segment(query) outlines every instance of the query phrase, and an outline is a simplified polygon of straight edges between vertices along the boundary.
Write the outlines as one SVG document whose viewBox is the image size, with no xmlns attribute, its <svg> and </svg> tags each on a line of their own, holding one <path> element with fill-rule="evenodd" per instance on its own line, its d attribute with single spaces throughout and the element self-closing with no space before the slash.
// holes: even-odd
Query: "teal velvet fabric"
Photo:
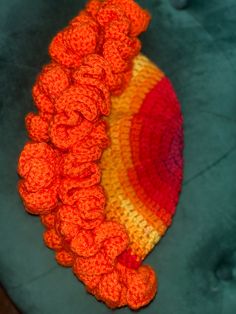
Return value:
<svg viewBox="0 0 236 314">
<path fill-rule="evenodd" d="M 235 0 L 191 0 L 186 10 L 176 11 L 167 0 L 139 0 L 140 4 L 149 9 L 152 14 L 152 22 L 147 32 L 142 35 L 143 52 L 163 69 L 172 81 L 180 101 L 184 117 L 185 148 L 184 153 L 185 162 L 183 190 L 172 226 L 160 243 L 145 260 L 156 269 L 159 280 L 159 292 L 154 301 L 140 312 L 150 314 L 236 314 L 236 110 L 236 5 Z M 107 314 L 113 312 L 85 292 L 83 285 L 75 278 L 70 269 L 65 269 L 57 265 L 52 252 L 44 246 L 42 239 L 43 228 L 38 218 L 28 215 L 24 210 L 16 188 L 18 178 L 16 170 L 18 156 L 27 139 L 24 124 L 24 115 L 34 109 L 31 94 L 31 88 L 43 64 L 48 62 L 47 48 L 51 39 L 83 6 L 86 1 L 72 0 L 0 0 L 0 184 L 0 280 L 13 300 L 24 314 L 64 314 L 85 313 Z M 115 311 L 120 314 L 132 313 L 128 308 Z"/>
</svg>

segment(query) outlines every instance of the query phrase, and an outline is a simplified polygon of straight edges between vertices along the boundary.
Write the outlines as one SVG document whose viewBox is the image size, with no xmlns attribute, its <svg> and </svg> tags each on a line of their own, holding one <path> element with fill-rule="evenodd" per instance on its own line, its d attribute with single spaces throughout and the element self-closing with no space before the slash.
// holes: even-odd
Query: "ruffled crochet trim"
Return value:
<svg viewBox="0 0 236 314">
<path fill-rule="evenodd" d="M 104 150 L 109 144 L 107 133 L 107 126 L 102 117 L 110 114 L 111 95 L 120 95 L 131 78 L 133 58 L 140 52 L 141 43 L 136 37 L 148 27 L 150 15 L 131 0 L 109 0 L 103 1 L 91 0 L 83 11 L 70 22 L 68 26 L 57 34 L 48 47 L 52 62 L 44 67 L 33 88 L 33 97 L 39 114 L 29 113 L 26 118 L 26 127 L 31 141 L 26 144 L 19 158 L 18 172 L 21 177 L 19 184 L 19 191 L 26 209 L 29 213 L 39 215 L 46 228 L 44 235 L 45 244 L 56 252 L 56 259 L 60 265 L 72 267 L 75 274 L 86 286 L 89 292 L 112 308 L 127 305 L 134 310 L 149 303 L 156 293 L 156 279 L 154 271 L 148 266 L 140 266 L 132 262 L 125 265 L 125 257 L 129 244 L 129 238 L 123 226 L 115 222 L 107 220 L 104 209 L 106 201 L 104 190 L 100 184 L 101 176 L 99 161 Z M 123 258 L 117 259 L 123 253 Z"/>
</svg>

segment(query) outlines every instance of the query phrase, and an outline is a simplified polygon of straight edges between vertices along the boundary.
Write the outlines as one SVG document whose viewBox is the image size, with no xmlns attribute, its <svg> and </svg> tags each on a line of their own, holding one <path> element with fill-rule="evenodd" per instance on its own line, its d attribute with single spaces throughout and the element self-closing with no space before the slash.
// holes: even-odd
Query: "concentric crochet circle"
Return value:
<svg viewBox="0 0 236 314">
<path fill-rule="evenodd" d="M 107 218 L 117 221 L 126 227 L 131 242 L 128 251 L 123 252 L 119 259 L 123 263 L 135 268 L 139 267 L 140 263 L 161 238 L 170 224 L 176 207 L 181 187 L 183 168 L 183 122 L 179 104 L 171 84 L 163 72 L 144 56 L 140 54 L 134 61 L 133 75 L 129 85 L 120 97 L 112 97 L 112 111 L 108 119 L 110 126 L 109 133 L 111 140 L 111 144 L 104 153 L 101 161 L 102 171 L 102 184 L 107 192 L 108 200 L 106 207 Z"/>
</svg>

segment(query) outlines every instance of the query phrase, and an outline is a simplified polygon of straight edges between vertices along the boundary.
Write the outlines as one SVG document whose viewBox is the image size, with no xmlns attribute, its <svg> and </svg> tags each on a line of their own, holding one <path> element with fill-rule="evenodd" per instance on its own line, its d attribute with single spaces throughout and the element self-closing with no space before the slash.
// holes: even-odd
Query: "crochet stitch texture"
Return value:
<svg viewBox="0 0 236 314">
<path fill-rule="evenodd" d="M 93 0 L 87 4 L 86 9 L 78 14 L 67 27 L 57 34 L 50 44 L 49 51 L 52 61 L 42 69 L 33 88 L 33 97 L 39 114 L 29 113 L 26 117 L 26 126 L 30 140 L 25 146 L 19 158 L 18 172 L 21 177 L 18 188 L 26 209 L 29 213 L 39 215 L 45 227 L 44 240 L 47 246 L 54 250 L 57 262 L 63 266 L 72 267 L 75 274 L 85 285 L 89 292 L 112 308 L 128 305 L 131 309 L 137 309 L 149 303 L 156 294 L 157 280 L 153 269 L 147 265 L 141 265 L 142 261 L 165 232 L 170 223 L 175 210 L 182 179 L 182 119 L 178 102 L 169 81 L 159 69 L 140 53 L 141 43 L 136 37 L 148 27 L 150 15 L 132 0 L 107 0 L 103 1 Z"/>
</svg>

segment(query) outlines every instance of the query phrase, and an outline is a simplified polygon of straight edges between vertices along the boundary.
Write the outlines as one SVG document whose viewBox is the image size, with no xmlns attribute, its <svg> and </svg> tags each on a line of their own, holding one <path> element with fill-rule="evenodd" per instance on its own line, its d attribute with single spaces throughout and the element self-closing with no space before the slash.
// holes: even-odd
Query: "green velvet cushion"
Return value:
<svg viewBox="0 0 236 314">
<path fill-rule="evenodd" d="M 183 189 L 175 218 L 172 226 L 161 242 L 145 261 L 153 266 L 159 276 L 159 293 L 155 300 L 141 313 L 160 314 L 233 314 L 236 310 L 236 153 L 236 21 L 236 0 L 191 0 L 187 10 L 176 11 L 167 0 L 142 0 L 138 1 L 151 11 L 153 19 L 148 32 L 142 35 L 143 45 L 143 52 L 163 69 L 172 81 L 180 100 L 185 121 L 185 168 Z M 51 39 L 83 6 L 86 1 L 72 0 L 0 0 L 0 181 L 0 280 L 14 301 L 24 314 L 55 314 L 93 313 L 100 314 L 113 312 L 85 292 L 83 285 L 75 278 L 70 269 L 64 269 L 56 264 L 53 253 L 44 246 L 42 239 L 43 228 L 38 218 L 28 215 L 24 210 L 16 188 L 18 178 L 16 170 L 18 156 L 27 139 L 24 123 L 24 115 L 34 108 L 31 96 L 31 88 L 43 64 L 48 62 L 47 48 Z M 128 308 L 117 310 L 117 314 L 131 313 Z"/>
</svg>

